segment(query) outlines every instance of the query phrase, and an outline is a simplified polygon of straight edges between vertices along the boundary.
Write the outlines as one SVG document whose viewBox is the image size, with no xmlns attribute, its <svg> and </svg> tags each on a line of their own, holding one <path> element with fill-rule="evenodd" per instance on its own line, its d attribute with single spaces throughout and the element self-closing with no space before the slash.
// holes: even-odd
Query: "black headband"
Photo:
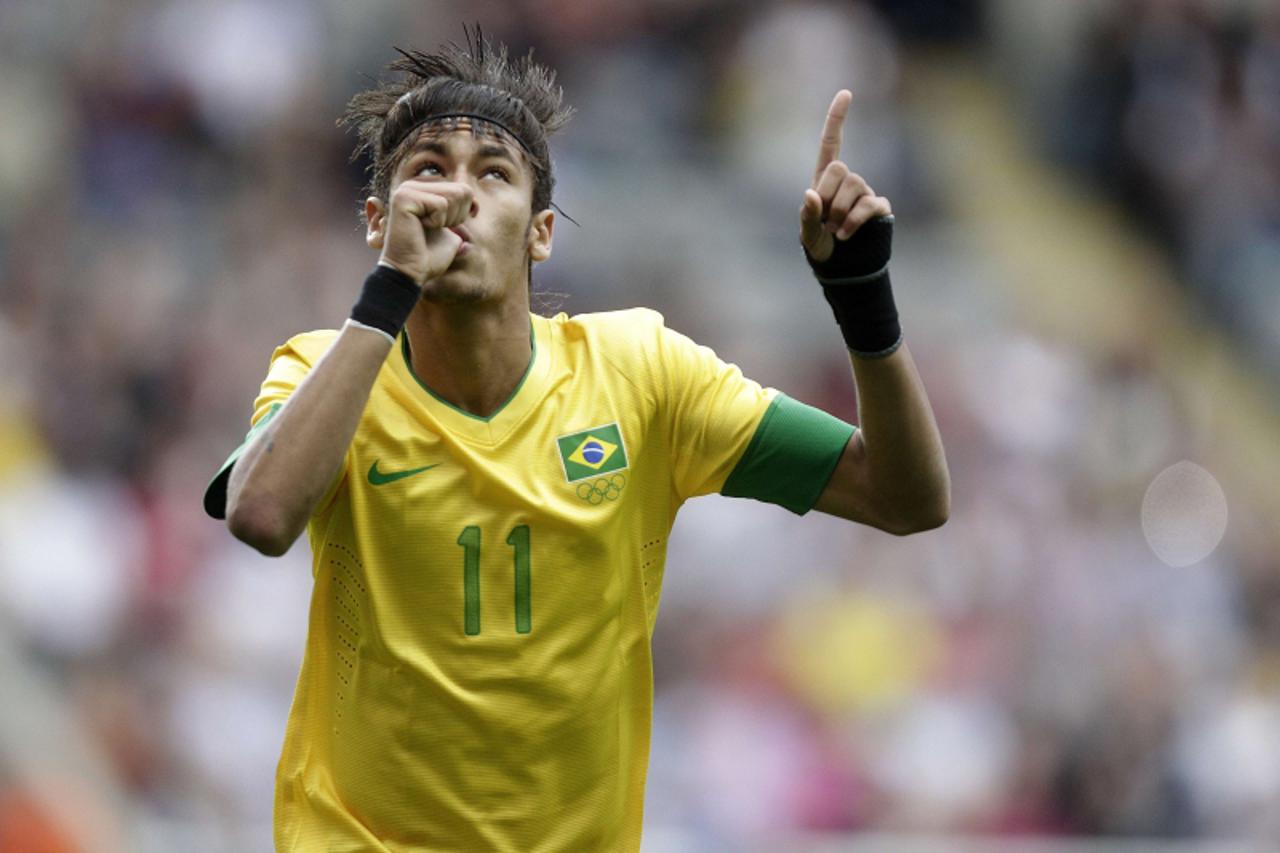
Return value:
<svg viewBox="0 0 1280 853">
<path fill-rule="evenodd" d="M 425 117 L 414 124 L 404 133 L 404 138 L 407 139 L 427 123 L 445 119 L 455 119 L 466 118 L 487 123 L 497 127 L 511 137 L 528 156 L 532 162 L 537 163 L 537 157 L 531 149 L 519 135 L 502 123 L 488 116 L 476 113 L 460 112 L 449 112 L 436 114 Z"/>
</svg>

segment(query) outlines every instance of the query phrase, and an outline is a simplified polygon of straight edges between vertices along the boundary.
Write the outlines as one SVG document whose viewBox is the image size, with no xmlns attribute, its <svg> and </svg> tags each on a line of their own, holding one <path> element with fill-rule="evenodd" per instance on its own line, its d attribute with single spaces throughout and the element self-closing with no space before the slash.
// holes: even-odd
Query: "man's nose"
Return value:
<svg viewBox="0 0 1280 853">
<path fill-rule="evenodd" d="M 479 177 L 471 174 L 464 165 L 460 165 L 452 177 L 454 182 L 470 185 L 473 190 L 472 200 L 468 212 L 468 218 L 474 218 L 478 213 L 478 204 L 477 197 L 479 186 Z"/>
</svg>

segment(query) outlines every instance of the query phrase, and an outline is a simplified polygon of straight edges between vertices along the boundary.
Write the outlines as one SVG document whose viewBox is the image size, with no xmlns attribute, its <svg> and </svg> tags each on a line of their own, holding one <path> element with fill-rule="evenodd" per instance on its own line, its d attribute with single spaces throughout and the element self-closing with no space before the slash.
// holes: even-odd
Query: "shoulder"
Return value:
<svg viewBox="0 0 1280 853">
<path fill-rule="evenodd" d="M 561 313 L 549 320 L 566 349 L 577 351 L 592 358 L 602 358 L 625 370 L 657 359 L 666 328 L 663 316 L 656 311 L 646 308 L 632 308 L 622 310 L 568 315 Z"/>
<path fill-rule="evenodd" d="M 558 327 L 558 336 L 567 349 L 580 348 L 592 357 L 606 360 L 632 378 L 646 377 L 664 384 L 675 376 L 682 375 L 692 369 L 720 367 L 719 360 L 714 351 L 667 325 L 663 314 L 647 308 L 633 308 L 622 310 L 574 315 L 559 314 L 548 321 Z"/>
<path fill-rule="evenodd" d="M 325 329 L 306 332 L 293 336 L 275 349 L 272 355 L 272 363 L 283 357 L 303 364 L 308 368 L 314 365 L 332 344 L 338 335 L 338 330 Z"/>
<path fill-rule="evenodd" d="M 590 370 L 598 377 L 607 377 L 612 381 L 631 386 L 647 398 L 656 400 L 664 383 L 662 372 L 662 343 L 666 330 L 663 315 L 646 307 L 630 309 L 569 315 L 562 313 L 548 319 L 566 367 L 575 372 L 582 369 Z"/>
<path fill-rule="evenodd" d="M 668 360 L 688 347 L 696 346 L 689 338 L 668 326 L 663 315 L 655 310 L 637 307 L 621 310 L 573 315 L 560 314 L 548 320 L 557 327 L 559 336 L 567 346 L 584 345 L 594 354 L 616 361 L 639 361 L 654 364 Z"/>
<path fill-rule="evenodd" d="M 657 337 L 665 326 L 663 315 L 656 311 L 646 308 L 638 307 L 628 309 L 570 315 L 562 313 L 550 318 L 549 322 L 556 326 L 567 341 L 587 340 L 607 346 L 621 346 L 630 343 L 640 343 Z"/>
</svg>

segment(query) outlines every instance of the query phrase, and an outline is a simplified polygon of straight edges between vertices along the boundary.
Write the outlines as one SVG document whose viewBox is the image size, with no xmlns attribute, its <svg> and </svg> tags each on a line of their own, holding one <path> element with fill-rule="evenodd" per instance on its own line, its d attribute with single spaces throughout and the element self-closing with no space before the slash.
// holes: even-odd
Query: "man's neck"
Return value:
<svg viewBox="0 0 1280 853">
<path fill-rule="evenodd" d="M 532 356 L 531 330 L 527 306 L 515 300 L 508 300 L 500 304 L 443 305 L 424 302 L 417 305 L 406 324 L 413 373 L 433 392 L 459 409 L 480 417 L 490 417 L 509 400 L 526 373 Z"/>
</svg>

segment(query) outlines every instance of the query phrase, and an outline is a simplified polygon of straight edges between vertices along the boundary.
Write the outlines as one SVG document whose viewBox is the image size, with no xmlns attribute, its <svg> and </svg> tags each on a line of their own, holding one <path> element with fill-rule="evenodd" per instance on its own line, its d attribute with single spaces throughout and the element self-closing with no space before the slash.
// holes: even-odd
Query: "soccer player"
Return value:
<svg viewBox="0 0 1280 853">
<path fill-rule="evenodd" d="M 933 415 L 900 331 L 887 276 L 892 221 L 889 203 L 839 160 L 841 130 L 852 96 L 841 90 L 832 102 L 800 216 L 800 239 L 850 349 L 862 420 L 860 429 L 753 382 L 646 309 L 546 318 L 529 313 L 531 265 L 550 257 L 555 220 L 548 138 L 570 116 L 551 71 L 476 38 L 433 54 L 407 53 L 390 67 L 401 76 L 353 98 L 345 117 L 373 159 L 365 212 L 368 245 L 380 255 L 342 330 L 298 334 L 276 350 L 256 401 L 249 435 L 208 487 L 205 509 L 263 554 L 282 555 L 306 527 L 312 549 L 314 582 L 307 643 L 277 774 L 274 841 L 284 851 L 635 851 L 639 847 L 652 701 L 651 638 L 659 601 L 668 533 L 684 500 L 711 492 L 770 501 L 802 514 L 812 508 L 902 534 L 939 526 L 949 514 L 949 476 Z M 794 287 L 779 295 L 779 306 L 817 291 Z"/>
</svg>

